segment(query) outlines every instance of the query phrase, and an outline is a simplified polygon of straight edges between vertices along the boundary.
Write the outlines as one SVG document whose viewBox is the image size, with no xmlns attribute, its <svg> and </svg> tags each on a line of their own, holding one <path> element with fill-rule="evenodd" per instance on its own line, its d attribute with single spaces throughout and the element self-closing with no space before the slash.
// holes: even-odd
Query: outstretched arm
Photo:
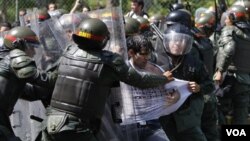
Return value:
<svg viewBox="0 0 250 141">
<path fill-rule="evenodd" d="M 81 5 L 80 0 L 76 0 L 74 7 L 71 9 L 70 14 L 73 14 L 80 5 Z"/>
</svg>

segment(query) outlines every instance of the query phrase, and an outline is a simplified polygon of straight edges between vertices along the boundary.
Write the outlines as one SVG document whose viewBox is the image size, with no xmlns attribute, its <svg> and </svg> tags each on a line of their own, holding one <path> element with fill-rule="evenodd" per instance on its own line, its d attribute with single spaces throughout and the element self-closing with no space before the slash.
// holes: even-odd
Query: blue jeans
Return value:
<svg viewBox="0 0 250 141">
<path fill-rule="evenodd" d="M 127 141 L 132 141 L 130 140 L 137 141 L 169 141 L 169 140 L 166 135 L 162 128 L 161 128 L 160 124 L 158 120 L 149 120 L 151 121 L 146 121 L 146 123 L 144 124 L 137 123 L 137 124 L 126 125 L 122 126 L 123 132 L 125 137 Z"/>
</svg>

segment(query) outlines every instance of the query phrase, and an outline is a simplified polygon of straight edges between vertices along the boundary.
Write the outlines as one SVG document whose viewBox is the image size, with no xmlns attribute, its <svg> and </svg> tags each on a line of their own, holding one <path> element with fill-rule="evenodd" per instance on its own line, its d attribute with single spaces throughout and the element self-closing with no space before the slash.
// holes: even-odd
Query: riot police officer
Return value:
<svg viewBox="0 0 250 141">
<path fill-rule="evenodd" d="M 195 38 L 195 42 L 196 54 L 204 63 L 209 73 L 210 78 L 212 79 L 214 72 L 214 61 L 215 63 L 214 50 L 215 50 L 211 41 L 209 38 L 213 32 L 215 28 L 215 18 L 213 14 L 211 13 L 204 13 L 199 17 L 195 23 L 197 29 L 194 36 Z M 204 94 L 204 99 L 205 103 L 203 111 L 202 118 L 201 126 L 203 131 L 206 136 L 208 141 L 218 141 L 219 139 L 219 133 L 217 129 L 218 118 L 217 109 L 217 102 L 216 95 L 213 93 L 209 94 Z M 193 48 L 193 53 L 195 56 L 195 52 Z"/>
<path fill-rule="evenodd" d="M 161 24 L 165 22 L 165 19 L 164 21 L 165 17 L 163 15 L 159 14 L 154 14 L 156 15 L 152 15 L 149 20 L 151 24 L 152 23 L 155 24 L 159 29 L 161 25 Z"/>
<path fill-rule="evenodd" d="M 192 140 L 206 141 L 206 138 L 204 134 L 201 129 L 201 117 L 203 110 L 204 101 L 203 98 L 203 94 L 208 94 L 212 92 L 214 88 L 213 84 L 202 62 L 191 54 L 189 53 L 193 45 L 193 38 L 189 28 L 181 24 L 176 24 L 169 27 L 165 32 L 163 41 L 166 52 L 166 56 L 168 60 L 165 65 L 161 66 L 166 70 L 171 70 L 175 78 L 181 79 L 189 81 L 188 87 L 192 93 L 191 95 L 177 111 L 169 115 L 160 117 L 160 121 L 163 128 L 165 132 L 171 141 L 194 141 Z"/>
<path fill-rule="evenodd" d="M 175 10 L 169 13 L 166 17 L 166 24 L 168 27 L 174 24 L 178 23 L 188 26 L 186 27 L 192 28 L 193 24 L 192 17 L 191 13 L 185 9 L 178 9 L 180 10 Z"/>
<path fill-rule="evenodd" d="M 221 32 L 221 35 L 218 41 L 219 48 L 217 56 L 216 65 L 216 71 L 214 77 L 214 79 L 218 85 L 224 86 L 226 85 L 231 87 L 230 91 L 223 96 L 220 100 L 226 101 L 230 101 L 232 104 L 232 111 L 233 111 L 232 115 L 233 119 L 232 124 L 247 124 L 248 109 L 247 107 L 249 103 L 250 83 L 250 70 L 249 65 L 250 67 L 249 61 L 246 61 L 249 55 L 248 46 L 250 42 L 249 38 L 250 36 L 250 26 L 247 21 L 247 18 L 245 8 L 239 5 L 234 5 L 227 11 L 227 15 L 225 21 L 225 25 Z M 224 73 L 227 75 L 223 76 L 223 74 Z"/>
<path fill-rule="evenodd" d="M 185 9 L 185 5 L 181 3 L 173 3 L 175 4 L 170 4 L 169 7 L 169 9 L 171 12 L 174 11 L 181 9 Z"/>
<path fill-rule="evenodd" d="M 110 34 L 106 25 L 100 19 L 90 18 L 83 21 L 79 26 L 77 31 L 72 35 L 72 39 L 76 44 L 69 46 L 62 57 L 58 71 L 58 76 L 52 97 L 48 118 L 46 122 L 47 128 L 43 130 L 43 140 L 56 141 L 65 141 L 72 140 L 76 141 L 89 140 L 93 141 L 97 140 L 94 134 L 99 130 L 100 120 L 104 110 L 106 100 L 113 84 L 118 81 L 122 81 L 132 85 L 144 88 L 149 87 L 154 87 L 168 82 L 173 79 L 170 72 L 163 73 L 166 76 L 145 74 L 143 77 L 134 70 L 126 65 L 120 55 L 103 50 L 109 39 Z"/>
<path fill-rule="evenodd" d="M 191 14 L 186 10 L 177 10 L 170 13 L 169 14 L 166 18 L 166 22 L 168 26 L 169 27 L 170 27 L 175 24 L 178 23 L 182 24 L 189 28 L 190 32 L 192 32 L 193 40 L 194 38 L 193 46 L 190 52 L 190 54 L 196 58 L 197 60 L 201 60 L 204 64 L 206 69 L 208 72 L 210 79 L 212 79 L 214 68 L 214 54 L 213 47 L 211 42 L 206 35 L 207 34 L 202 33 L 201 28 L 199 29 L 193 26 L 193 22 L 191 18 Z M 206 93 L 202 92 L 203 93 L 204 101 L 204 108 L 202 114 L 202 119 L 201 121 L 202 129 L 208 140 L 214 140 L 218 139 L 218 135 L 216 126 L 217 122 L 217 103 L 215 95 L 214 95 L 210 93 Z"/>
<path fill-rule="evenodd" d="M 9 49 L 9 51 L 0 62 L 0 84 L 1 82 L 0 89 L 0 141 L 17 141 L 20 139 L 16 137 L 13 132 L 9 120 L 9 115 L 11 114 L 15 104 L 17 100 L 22 93 L 25 86 L 26 82 L 29 82 L 33 84 L 37 84 L 41 86 L 52 87 L 53 83 L 49 77 L 44 73 L 37 70 L 35 63 L 31 58 L 34 54 L 34 43 L 38 43 L 37 37 L 33 31 L 27 27 L 16 27 L 11 29 L 9 33 L 4 37 L 4 46 Z M 33 45 L 29 44 L 33 42 Z"/>
<path fill-rule="evenodd" d="M 137 20 L 133 18 L 129 17 L 125 17 L 125 24 L 124 29 L 125 27 L 125 33 L 126 37 L 131 36 L 137 34 L 139 34 L 140 24 L 141 23 Z"/>
</svg>

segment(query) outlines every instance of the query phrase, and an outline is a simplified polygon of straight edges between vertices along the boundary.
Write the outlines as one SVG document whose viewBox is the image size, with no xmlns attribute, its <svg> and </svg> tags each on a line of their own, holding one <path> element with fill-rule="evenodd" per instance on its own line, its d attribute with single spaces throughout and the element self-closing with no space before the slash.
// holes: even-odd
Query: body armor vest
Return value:
<svg viewBox="0 0 250 141">
<path fill-rule="evenodd" d="M 104 110 L 104 106 L 112 84 L 115 81 L 109 76 L 108 72 L 104 72 L 105 68 L 103 56 L 103 53 L 95 52 L 87 52 L 78 48 L 79 47 L 72 46 L 68 50 L 62 57 L 58 72 L 58 78 L 54 90 L 51 103 L 52 108 L 74 115 L 82 119 L 100 118 Z"/>
<path fill-rule="evenodd" d="M 250 49 L 249 44 L 250 46 L 250 40 L 245 40 L 247 39 L 240 38 L 234 34 L 233 35 L 234 39 L 236 43 L 236 48 L 235 53 L 233 58 L 233 62 L 229 67 L 229 69 L 234 70 L 236 70 L 242 72 L 250 73 L 250 61 L 247 61 L 249 57 L 250 53 Z"/>
<path fill-rule="evenodd" d="M 208 70 L 210 76 L 212 76 L 214 72 L 214 52 L 212 44 L 210 40 L 206 38 L 197 38 L 199 39 L 195 39 L 194 44 L 197 49 L 198 50 L 200 59 L 203 61 L 206 66 L 206 67 Z"/>
</svg>

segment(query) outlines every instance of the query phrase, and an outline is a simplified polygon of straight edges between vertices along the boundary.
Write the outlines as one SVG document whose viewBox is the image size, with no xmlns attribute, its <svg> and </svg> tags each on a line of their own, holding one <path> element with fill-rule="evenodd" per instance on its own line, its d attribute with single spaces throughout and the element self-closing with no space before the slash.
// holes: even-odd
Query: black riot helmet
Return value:
<svg viewBox="0 0 250 141">
<path fill-rule="evenodd" d="M 189 27 L 190 28 L 191 28 L 193 24 L 192 20 L 192 16 L 190 12 L 184 9 L 179 9 L 181 10 L 176 10 L 169 13 L 166 17 L 166 22 L 167 26 L 170 26 L 177 23 L 183 24 Z"/>
<path fill-rule="evenodd" d="M 171 26 L 164 32 L 164 36 L 163 41 L 165 49 L 167 53 L 172 55 L 175 56 L 181 56 L 186 54 L 189 53 L 192 47 L 193 41 L 193 37 L 191 32 L 189 28 L 182 24 L 176 24 Z"/>
<path fill-rule="evenodd" d="M 108 29 L 106 25 L 102 20 L 95 18 L 91 18 L 84 20 L 79 26 L 76 31 L 72 36 L 74 42 L 79 45 L 80 48 L 83 48 L 87 50 L 100 50 L 104 48 L 110 37 L 110 34 Z"/>
<path fill-rule="evenodd" d="M 7 48 L 12 49 L 20 49 L 24 51 L 25 50 L 30 47 L 33 47 L 38 45 L 39 43 L 38 37 L 36 35 L 31 29 L 25 26 L 17 26 L 19 27 L 12 28 L 4 37 L 4 44 Z"/>
<path fill-rule="evenodd" d="M 170 4 L 169 6 L 169 10 L 172 11 L 178 10 L 181 9 L 185 9 L 185 6 L 181 3 L 173 3 L 175 4 Z"/>
</svg>

